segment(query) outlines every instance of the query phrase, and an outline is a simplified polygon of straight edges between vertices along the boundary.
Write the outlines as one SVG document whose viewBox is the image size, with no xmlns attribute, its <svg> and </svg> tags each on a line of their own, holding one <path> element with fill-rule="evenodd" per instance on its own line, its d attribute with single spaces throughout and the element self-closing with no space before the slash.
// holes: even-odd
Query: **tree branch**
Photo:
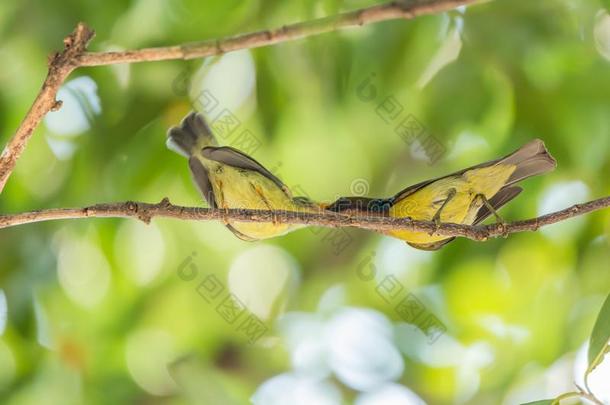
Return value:
<svg viewBox="0 0 610 405">
<path fill-rule="evenodd" d="M 122 63 L 132 63 L 176 59 L 192 59 L 210 56 L 247 48 L 255 48 L 298 39 L 334 31 L 345 28 L 354 27 L 395 19 L 411 19 L 421 15 L 434 14 L 450 10 L 459 6 L 472 3 L 476 0 L 403 0 L 386 3 L 318 19 L 283 26 L 276 29 L 259 31 L 235 36 L 186 44 L 177 46 L 153 48 L 132 51 L 97 53 L 85 53 L 79 56 L 79 65 L 84 66 L 95 66 Z"/>
<path fill-rule="evenodd" d="M 394 19 L 409 19 L 422 15 L 443 12 L 459 6 L 473 3 L 477 0 L 401 0 L 378 5 L 332 16 L 284 26 L 278 29 L 261 31 L 224 38 L 173 46 L 118 52 L 86 52 L 87 46 L 95 33 L 81 22 L 64 41 L 64 51 L 50 56 L 48 74 L 36 99 L 19 127 L 0 156 L 0 194 L 3 189 L 29 139 L 42 119 L 48 112 L 61 107 L 61 102 L 56 100 L 56 95 L 62 83 L 78 67 L 165 60 L 198 58 L 220 54 L 240 49 L 260 47 L 320 34 L 344 28 L 358 26 Z M 354 217 L 328 212 L 313 213 L 264 211 L 235 209 L 226 211 L 203 208 L 174 206 L 166 199 L 157 204 L 130 202 L 107 204 L 99 204 L 83 208 L 42 210 L 17 214 L 0 216 L 0 229 L 28 223 L 62 219 L 92 217 L 135 217 L 148 223 L 153 217 L 167 217 L 188 220 L 237 220 L 245 222 L 279 222 L 334 227 L 351 226 L 383 232 L 398 229 L 421 231 L 446 236 L 463 236 L 477 241 L 523 231 L 534 231 L 541 227 L 610 206 L 610 196 L 536 218 L 511 223 L 473 226 L 453 224 L 442 224 L 439 228 L 432 222 L 416 221 L 405 218 L 390 218 L 375 216 L 362 216 Z"/>
<path fill-rule="evenodd" d="M 198 220 L 202 221 L 219 220 L 236 220 L 244 222 L 268 222 L 302 224 L 327 227 L 354 227 L 383 232 L 400 229 L 426 232 L 446 236 L 459 236 L 479 241 L 483 241 L 493 237 L 505 236 L 512 233 L 528 231 L 535 231 L 541 227 L 605 208 L 610 207 L 610 196 L 574 206 L 535 218 L 503 224 L 479 225 L 475 226 L 444 223 L 437 230 L 436 223 L 428 221 L 417 221 L 406 218 L 394 218 L 375 216 L 350 216 L 324 211 L 313 213 L 285 211 L 271 211 L 236 209 L 224 210 L 172 205 L 167 198 L 156 204 L 137 202 L 126 202 L 94 205 L 82 208 L 49 209 L 9 215 L 0 215 L 0 229 L 24 224 L 54 220 L 96 217 L 111 217 L 136 218 L 148 223 L 155 217 L 164 217 L 185 220 Z"/>
<path fill-rule="evenodd" d="M 94 37 L 94 32 L 80 22 L 72 33 L 64 39 L 64 51 L 50 55 L 48 63 L 48 73 L 40 91 L 19 127 L 7 144 L 0 156 L 0 193 L 1 193 L 18 159 L 25 148 L 27 142 L 42 119 L 49 111 L 60 109 L 61 101 L 56 101 L 56 95 L 61 85 L 73 70 L 78 67 L 76 60 L 78 56 L 84 52 L 88 43 Z"/>
<path fill-rule="evenodd" d="M 364 25 L 394 19 L 411 19 L 421 15 L 440 13 L 462 5 L 473 3 L 477 0 L 400 0 L 309 21 L 286 25 L 276 29 L 256 32 L 218 39 L 172 46 L 117 52 L 86 52 L 86 48 L 95 33 L 83 23 L 79 23 L 75 30 L 64 41 L 65 48 L 63 52 L 52 55 L 49 61 L 49 71 L 41 89 L 33 104 L 19 127 L 0 156 L 0 194 L 33 132 L 47 113 L 61 107 L 61 102 L 56 100 L 56 95 L 61 85 L 73 70 L 79 67 L 180 59 L 191 59 L 221 54 L 241 49 L 260 47 L 334 31 L 344 28 Z"/>
</svg>

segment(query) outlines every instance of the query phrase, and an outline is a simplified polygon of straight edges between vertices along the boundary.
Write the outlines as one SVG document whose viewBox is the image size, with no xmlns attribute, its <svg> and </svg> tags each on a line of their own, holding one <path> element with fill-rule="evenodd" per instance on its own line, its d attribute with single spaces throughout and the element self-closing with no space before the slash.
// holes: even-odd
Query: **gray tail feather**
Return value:
<svg viewBox="0 0 610 405">
<path fill-rule="evenodd" d="M 170 128 L 167 134 L 167 144 L 168 148 L 178 153 L 187 157 L 191 156 L 197 148 L 202 148 L 209 145 L 217 145 L 217 142 L 211 130 L 202 115 L 193 111 L 184 118 L 179 126 Z"/>
<path fill-rule="evenodd" d="M 555 159 L 550 154 L 543 143 L 540 139 L 536 139 L 523 146 L 515 152 L 500 160 L 498 163 L 504 163 L 516 165 L 516 168 L 508 180 L 506 185 L 508 186 L 527 178 L 533 176 L 545 173 L 553 170 L 557 164 Z"/>
</svg>

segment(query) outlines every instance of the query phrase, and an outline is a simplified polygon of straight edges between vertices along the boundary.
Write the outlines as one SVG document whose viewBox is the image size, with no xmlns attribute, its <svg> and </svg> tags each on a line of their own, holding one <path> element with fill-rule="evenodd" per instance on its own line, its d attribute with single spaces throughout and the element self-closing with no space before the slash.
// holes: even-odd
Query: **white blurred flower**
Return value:
<svg viewBox="0 0 610 405">
<path fill-rule="evenodd" d="M 342 382 L 351 388 L 362 391 L 372 390 L 387 382 L 395 381 L 402 375 L 404 368 L 403 360 L 393 341 L 393 326 L 385 316 L 378 312 L 366 309 L 345 308 L 331 318 L 326 328 L 326 339 L 328 343 L 329 356 L 328 360 L 331 369 Z"/>
<path fill-rule="evenodd" d="M 299 312 L 290 312 L 281 317 L 278 322 L 278 328 L 285 341 L 291 356 L 292 367 L 300 373 L 321 378 L 330 375 L 330 370 L 327 361 L 327 349 L 325 340 L 323 339 L 325 323 L 323 317 L 318 314 Z"/>
<path fill-rule="evenodd" d="M 291 353 L 292 364 L 295 370 L 298 370 L 309 376 L 324 378 L 330 375 L 330 370 L 328 364 L 328 351 L 324 341 L 311 336 L 309 336 L 300 342 Z"/>
<path fill-rule="evenodd" d="M 323 317 L 316 313 L 296 312 L 288 312 L 281 317 L 278 321 L 278 328 L 283 338 L 287 345 L 289 350 L 295 350 L 297 346 L 301 343 L 303 339 L 309 336 L 322 336 L 324 325 L 324 321 Z"/>
<path fill-rule="evenodd" d="M 345 291 L 343 285 L 336 285 L 323 294 L 316 313 L 294 312 L 285 313 L 278 321 L 278 329 L 290 353 L 293 372 L 280 375 L 270 379 L 258 389 L 252 399 L 256 405 L 341 403 L 341 397 L 336 388 L 327 381 L 332 376 L 346 386 L 357 391 L 371 393 L 358 397 L 358 404 L 424 404 L 422 400 L 406 388 L 393 383 L 402 376 L 404 369 L 404 361 L 395 343 L 394 326 L 386 316 L 375 310 L 345 306 Z M 321 397 L 307 402 L 302 398 L 316 398 Z M 299 396 L 293 392 L 303 392 Z M 378 402 L 386 400 L 391 402 Z"/>
<path fill-rule="evenodd" d="M 362 394 L 358 396 L 354 404 L 357 405 L 425 405 L 425 402 L 418 396 L 406 387 L 393 383 L 391 384 L 387 384 L 374 391 Z"/>
<path fill-rule="evenodd" d="M 363 391 L 374 389 L 388 382 L 397 380 L 403 373 L 404 363 L 399 351 L 395 348 L 392 323 L 382 314 L 374 310 L 348 307 L 342 307 L 330 314 L 310 313 L 286 313 L 278 322 L 278 327 L 291 355 L 292 365 L 297 372 L 310 377 L 324 378 L 333 373 L 342 383 L 351 388 Z M 326 305 L 320 305 L 323 309 Z"/>
<path fill-rule="evenodd" d="M 331 382 L 293 373 L 286 373 L 274 377 L 263 383 L 252 396 L 251 401 L 255 405 L 341 405 L 342 401 L 341 394 L 338 388 L 334 386 Z"/>
<path fill-rule="evenodd" d="M 395 381 L 401 376 L 404 368 L 403 360 L 393 341 L 393 326 L 385 316 L 373 310 L 354 308 L 343 308 L 326 319 L 319 314 L 297 313 L 289 313 L 283 316 L 278 323 L 291 355 L 292 364 L 295 370 L 308 376 L 327 377 L 332 371 L 342 383 L 356 390 L 370 390 L 390 381 Z"/>
<path fill-rule="evenodd" d="M 334 312 L 344 305 L 346 301 L 346 291 L 345 286 L 341 284 L 337 284 L 326 291 L 322 296 L 319 301 L 318 306 L 318 312 L 322 314 L 330 314 Z"/>
<path fill-rule="evenodd" d="M 417 327 L 413 325 L 405 323 L 399 323 L 396 327 L 396 338 L 399 349 L 406 355 L 414 360 L 432 367 L 446 367 L 465 366 L 468 361 L 473 368 L 481 368 L 487 365 L 492 361 L 494 357 L 490 347 L 485 342 L 476 342 L 468 346 L 465 346 L 451 336 L 446 334 L 441 335 L 433 344 L 429 344 L 427 336 Z"/>
<path fill-rule="evenodd" d="M 413 360 L 432 367 L 441 368 L 454 367 L 456 373 L 458 389 L 455 398 L 456 402 L 461 403 L 468 401 L 478 390 L 480 383 L 480 370 L 492 363 L 495 357 L 492 347 L 484 341 L 476 342 L 468 346 L 463 345 L 452 337 L 446 334 L 441 335 L 434 343 L 430 344 L 426 335 L 420 329 L 413 325 L 405 323 L 399 323 L 396 327 L 396 340 L 401 352 Z"/>
</svg>

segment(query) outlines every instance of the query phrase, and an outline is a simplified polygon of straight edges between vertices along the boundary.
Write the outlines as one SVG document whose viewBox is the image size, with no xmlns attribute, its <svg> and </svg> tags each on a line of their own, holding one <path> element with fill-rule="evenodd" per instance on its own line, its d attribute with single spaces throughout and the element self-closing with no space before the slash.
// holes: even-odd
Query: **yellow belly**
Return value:
<svg viewBox="0 0 610 405">
<path fill-rule="evenodd" d="M 238 208 L 264 210 L 282 210 L 289 211 L 304 210 L 304 207 L 295 204 L 290 193 L 281 189 L 276 183 L 256 172 L 240 170 L 229 166 L 215 164 L 208 167 L 209 174 L 217 204 L 219 208 Z M 295 224 L 283 224 L 228 221 L 231 226 L 243 234 L 253 239 L 263 239 L 278 236 L 303 226 Z"/>
<path fill-rule="evenodd" d="M 440 219 L 442 223 L 472 224 L 483 203 L 480 198 L 474 198 L 479 193 L 490 199 L 503 187 L 510 176 L 515 169 L 515 165 L 497 165 L 489 167 L 474 169 L 457 176 L 441 179 L 426 186 L 406 197 L 392 206 L 389 213 L 391 217 L 407 217 L 418 220 L 430 221 L 446 200 L 451 189 L 455 189 L 455 194 L 441 211 Z M 390 235 L 414 244 L 426 244 L 448 239 L 444 236 L 432 236 L 424 232 L 417 232 L 406 230 L 389 231 Z"/>
</svg>

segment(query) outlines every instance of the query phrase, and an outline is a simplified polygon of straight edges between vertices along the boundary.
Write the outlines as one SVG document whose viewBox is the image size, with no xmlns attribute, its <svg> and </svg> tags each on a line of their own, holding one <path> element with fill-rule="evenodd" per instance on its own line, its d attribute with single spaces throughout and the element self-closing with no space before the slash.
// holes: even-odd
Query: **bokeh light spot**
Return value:
<svg viewBox="0 0 610 405">
<path fill-rule="evenodd" d="M 167 331 L 152 329 L 146 329 L 137 331 L 130 335 L 127 341 L 125 352 L 128 369 L 134 381 L 144 390 L 154 395 L 166 395 L 172 393 L 176 388 L 175 382 L 171 377 L 168 370 L 168 366 L 175 360 L 177 355 L 175 350 L 173 337 Z"/>
<path fill-rule="evenodd" d="M 93 307 L 103 299 L 109 287 L 110 281 L 110 267 L 104 255 L 96 244 L 85 238 L 80 238 L 70 235 L 64 235 L 57 254 L 58 266 L 58 275 L 61 286 L 69 297 L 77 303 L 85 307 Z"/>
</svg>

